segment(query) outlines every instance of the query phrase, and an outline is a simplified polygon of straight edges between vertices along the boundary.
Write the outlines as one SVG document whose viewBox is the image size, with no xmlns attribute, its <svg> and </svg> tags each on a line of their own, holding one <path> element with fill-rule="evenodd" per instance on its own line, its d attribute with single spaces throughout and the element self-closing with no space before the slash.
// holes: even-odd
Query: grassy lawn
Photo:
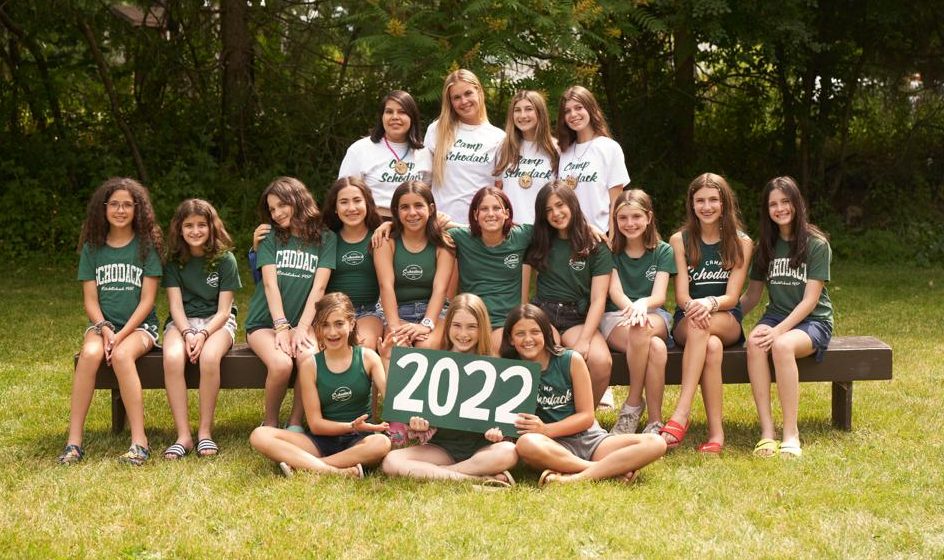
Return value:
<svg viewBox="0 0 944 560">
<path fill-rule="evenodd" d="M 175 437 L 165 394 L 153 390 L 145 393 L 146 422 L 155 460 L 137 470 L 115 461 L 129 444 L 129 433 L 111 436 L 107 392 L 96 394 L 86 426 L 86 461 L 68 469 L 55 464 L 67 432 L 72 359 L 86 321 L 74 268 L 28 265 L 8 271 L 0 282 L 0 404 L 0 491 L 0 557 L 108 557 L 151 558 L 204 557 L 427 558 L 818 557 L 944 557 L 944 478 L 942 471 L 944 408 L 940 382 L 944 365 L 944 269 L 837 264 L 829 287 L 837 312 L 837 335 L 877 335 L 894 348 L 894 381 L 856 383 L 852 433 L 831 429 L 829 384 L 802 384 L 800 426 L 805 455 L 800 461 L 755 460 L 750 453 L 759 433 L 749 386 L 725 387 L 726 452 L 722 459 L 699 457 L 692 445 L 705 439 L 704 412 L 697 404 L 687 444 L 645 471 L 633 488 L 607 482 L 538 491 L 534 474 L 521 467 L 515 473 L 521 484 L 508 493 L 475 493 L 468 485 L 390 480 L 374 472 L 363 481 L 307 477 L 281 478 L 273 465 L 251 451 L 246 437 L 262 415 L 262 391 L 223 391 L 219 403 L 215 436 L 223 451 L 217 459 L 203 460 L 192 455 L 176 464 L 160 460 L 160 453 Z M 670 412 L 679 390 L 667 389 L 665 412 Z M 236 300 L 244 312 L 251 289 L 246 287 Z M 195 428 L 196 394 L 191 391 L 191 419 Z M 613 422 L 613 415 L 600 415 L 605 427 Z M 161 317 L 166 316 L 166 301 L 160 296 Z M 753 326 L 757 311 L 745 323 Z"/>
</svg>

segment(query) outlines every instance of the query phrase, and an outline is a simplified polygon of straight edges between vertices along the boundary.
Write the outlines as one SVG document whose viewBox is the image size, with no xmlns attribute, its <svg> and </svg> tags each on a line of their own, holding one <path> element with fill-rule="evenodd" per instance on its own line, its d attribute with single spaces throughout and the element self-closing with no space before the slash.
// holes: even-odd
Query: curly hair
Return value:
<svg viewBox="0 0 944 560">
<path fill-rule="evenodd" d="M 294 177 L 278 177 L 269 184 L 261 195 L 258 209 L 261 222 L 271 224 L 279 240 L 283 243 L 287 242 L 294 231 L 305 244 L 316 245 L 321 243 L 322 218 L 317 204 L 308 189 L 302 182 Z M 282 202 L 291 206 L 293 210 L 289 229 L 282 229 L 273 221 L 269 208 L 268 195 L 274 195 Z"/>
<path fill-rule="evenodd" d="M 125 177 L 113 177 L 108 179 L 94 191 L 88 203 L 86 219 L 83 223 L 77 249 L 80 251 L 85 243 L 96 249 L 105 245 L 110 227 L 107 217 L 107 205 L 114 193 L 123 190 L 130 194 L 134 203 L 132 229 L 139 243 L 139 255 L 142 261 L 146 260 L 148 254 L 152 248 L 161 256 L 164 252 L 162 231 L 156 219 L 147 188 L 134 179 Z"/>
</svg>

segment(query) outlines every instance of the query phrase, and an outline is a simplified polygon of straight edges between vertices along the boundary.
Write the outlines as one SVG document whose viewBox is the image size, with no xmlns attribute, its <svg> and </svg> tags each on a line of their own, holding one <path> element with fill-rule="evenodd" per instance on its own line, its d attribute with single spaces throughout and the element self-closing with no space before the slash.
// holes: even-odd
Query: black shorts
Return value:
<svg viewBox="0 0 944 560">
<path fill-rule="evenodd" d="M 331 456 L 347 449 L 360 442 L 370 434 L 366 432 L 359 432 L 337 436 L 326 436 L 316 435 L 310 432 L 305 433 L 319 451 L 322 457 Z"/>
</svg>

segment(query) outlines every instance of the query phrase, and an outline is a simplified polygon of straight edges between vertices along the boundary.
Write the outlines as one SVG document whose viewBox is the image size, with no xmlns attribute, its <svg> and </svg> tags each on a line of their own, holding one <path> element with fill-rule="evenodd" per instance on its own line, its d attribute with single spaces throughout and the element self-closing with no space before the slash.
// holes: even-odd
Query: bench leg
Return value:
<svg viewBox="0 0 944 560">
<path fill-rule="evenodd" d="M 123 431 L 126 421 L 126 412 L 120 393 L 120 389 L 111 389 L 111 396 L 112 428 L 112 434 L 118 434 Z"/>
<path fill-rule="evenodd" d="M 852 382 L 834 382 L 832 385 L 832 423 L 835 428 L 847 431 L 851 431 L 852 425 L 852 408 L 853 386 Z"/>
</svg>

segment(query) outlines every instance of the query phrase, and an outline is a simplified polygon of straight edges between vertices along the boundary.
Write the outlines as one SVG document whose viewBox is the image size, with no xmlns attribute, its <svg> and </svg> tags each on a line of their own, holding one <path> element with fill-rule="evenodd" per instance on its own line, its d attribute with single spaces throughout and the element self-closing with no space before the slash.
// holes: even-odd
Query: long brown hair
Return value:
<svg viewBox="0 0 944 560">
<path fill-rule="evenodd" d="M 522 133 L 514 124 L 514 108 L 520 101 L 529 101 L 534 108 L 537 118 L 535 144 L 538 150 L 549 153 L 551 169 L 556 171 L 559 161 L 559 154 L 551 132 L 548 109 L 543 95 L 536 91 L 528 90 L 523 90 L 517 92 L 510 102 L 506 118 L 505 131 L 505 138 L 499 150 L 495 169 L 493 174 L 497 177 L 502 175 L 507 167 L 516 172 L 521 156 L 521 146 L 524 139 Z"/>
<path fill-rule="evenodd" d="M 491 331 L 489 316 L 486 306 L 480 297 L 471 293 L 461 293 L 452 298 L 444 322 L 444 333 L 441 344 L 441 350 L 453 350 L 453 344 L 449 337 L 449 331 L 456 313 L 461 310 L 467 311 L 474 317 L 478 325 L 479 333 L 476 349 L 476 354 L 487 356 L 492 354 Z"/>
<path fill-rule="evenodd" d="M 544 311 L 532 304 L 528 303 L 514 307 L 507 317 L 503 329 L 499 353 L 501 357 L 511 359 L 520 359 L 519 354 L 511 342 L 511 332 L 515 324 L 522 319 L 530 319 L 535 321 L 541 330 L 544 343 L 544 348 L 550 355 L 560 356 L 565 348 L 555 343 L 550 321 Z"/>
<path fill-rule="evenodd" d="M 134 179 L 126 177 L 113 177 L 108 179 L 94 191 L 88 203 L 86 219 L 83 223 L 78 244 L 79 252 L 86 242 L 95 250 L 105 245 L 110 226 L 107 220 L 106 205 L 115 192 L 121 190 L 127 191 L 131 196 L 135 205 L 133 213 L 132 229 L 139 244 L 139 256 L 142 261 L 146 261 L 149 251 L 153 248 L 160 257 L 164 255 L 162 231 L 156 219 L 147 188 Z"/>
<path fill-rule="evenodd" d="M 651 197 L 641 189 L 632 189 L 620 193 L 614 201 L 611 216 L 613 217 L 614 229 L 612 253 L 617 254 L 625 251 L 628 241 L 625 235 L 621 232 L 616 224 L 617 214 L 623 207 L 637 208 L 648 215 L 650 220 L 643 235 L 643 245 L 648 250 L 654 249 L 661 239 L 657 227 Z"/>
<path fill-rule="evenodd" d="M 590 120 L 590 124 L 595 136 L 601 136 L 612 137 L 603 112 L 592 93 L 582 86 L 574 85 L 565 90 L 560 98 L 557 121 L 557 136 L 561 153 L 565 152 L 569 147 L 577 141 L 577 133 L 567 125 L 565 117 L 565 106 L 568 101 L 575 101 L 579 103 L 587 110 Z"/>
<path fill-rule="evenodd" d="M 526 254 L 525 262 L 539 271 L 547 270 L 548 259 L 553 240 L 559 233 L 548 222 L 546 209 L 549 199 L 552 195 L 557 195 L 569 209 L 571 214 L 571 219 L 567 229 L 567 236 L 571 249 L 571 258 L 580 259 L 585 259 L 596 249 L 598 244 L 595 240 L 585 218 L 573 189 L 563 181 L 558 180 L 544 186 L 538 193 L 535 202 L 535 222 L 533 231 L 532 242 Z"/>
<path fill-rule="evenodd" d="M 741 220 L 736 197 L 726 180 L 722 176 L 709 172 L 698 176 L 690 183 L 686 198 L 686 221 L 680 229 L 684 234 L 686 262 L 690 265 L 696 265 L 700 259 L 701 224 L 695 212 L 693 201 L 695 193 L 704 188 L 711 188 L 719 191 L 722 207 L 722 213 L 720 226 L 721 232 L 721 253 L 723 269 L 730 270 L 739 266 L 744 262 L 743 249 L 739 241 L 739 235 L 743 230 L 743 225 Z"/>
<path fill-rule="evenodd" d="M 789 242 L 790 267 L 797 268 L 805 261 L 811 235 L 827 241 L 828 236 L 816 226 L 809 222 L 806 204 L 794 179 L 788 175 L 774 178 L 767 182 L 761 195 L 758 247 L 756 262 L 756 266 L 766 274 L 769 264 L 774 255 L 774 251 L 779 235 L 779 228 L 770 217 L 769 206 L 770 195 L 775 190 L 780 190 L 790 201 L 793 207 L 792 238 Z"/>
<path fill-rule="evenodd" d="M 167 246 L 167 261 L 174 261 L 180 265 L 184 264 L 192 257 L 189 245 L 184 240 L 182 228 L 184 220 L 192 216 L 204 217 L 209 227 L 209 235 L 203 247 L 208 268 L 215 264 L 220 256 L 233 248 L 232 238 L 227 231 L 215 208 L 208 202 L 201 199 L 192 198 L 184 201 L 177 208 L 170 224 Z"/>
<path fill-rule="evenodd" d="M 435 203 L 430 186 L 422 181 L 412 180 L 403 183 L 396 188 L 392 196 L 390 209 L 391 209 L 393 227 L 390 233 L 391 238 L 401 237 L 403 230 L 403 225 L 400 220 L 398 208 L 400 199 L 407 194 L 416 194 L 424 200 L 429 209 L 429 216 L 426 223 L 425 232 L 427 240 L 437 247 L 444 248 L 451 250 L 450 244 L 446 241 L 448 235 L 443 232 L 438 221 Z"/>
<path fill-rule="evenodd" d="M 262 222 L 271 224 L 279 240 L 283 243 L 287 242 L 292 234 L 292 230 L 300 231 L 299 237 L 305 244 L 319 245 L 321 241 L 322 219 L 318 206 L 308 189 L 301 181 L 294 177 L 278 177 L 269 184 L 261 195 L 259 205 L 259 215 Z M 281 201 L 291 206 L 293 210 L 290 227 L 284 230 L 275 223 L 271 216 L 267 199 L 270 194 L 275 196 Z"/>
<path fill-rule="evenodd" d="M 346 294 L 338 292 L 332 292 L 325 295 L 315 303 L 316 312 L 313 324 L 316 338 L 320 349 L 323 350 L 325 346 L 321 341 L 323 338 L 321 335 L 323 329 L 323 325 L 327 320 L 330 314 L 336 311 L 341 311 L 344 316 L 352 325 L 347 341 L 348 346 L 354 347 L 358 341 L 357 325 L 355 311 L 352 303 L 350 299 Z"/>
<path fill-rule="evenodd" d="M 324 204 L 323 220 L 326 226 L 335 232 L 339 232 L 343 225 L 337 213 L 337 201 L 340 191 L 347 187 L 355 187 L 360 191 L 365 200 L 366 210 L 365 224 L 369 231 L 376 229 L 382 222 L 370 189 L 362 179 L 357 177 L 342 177 L 335 182 L 327 193 Z"/>
<path fill-rule="evenodd" d="M 464 82 L 474 87 L 478 93 L 479 111 L 479 123 L 488 123 L 484 92 L 481 83 L 474 73 L 465 69 L 460 69 L 451 73 L 445 78 L 441 100 L 441 109 L 437 124 L 432 174 L 434 184 L 441 185 L 445 168 L 446 156 L 455 140 L 456 130 L 460 121 L 452 106 L 450 96 L 450 88 L 457 83 Z"/>
</svg>

